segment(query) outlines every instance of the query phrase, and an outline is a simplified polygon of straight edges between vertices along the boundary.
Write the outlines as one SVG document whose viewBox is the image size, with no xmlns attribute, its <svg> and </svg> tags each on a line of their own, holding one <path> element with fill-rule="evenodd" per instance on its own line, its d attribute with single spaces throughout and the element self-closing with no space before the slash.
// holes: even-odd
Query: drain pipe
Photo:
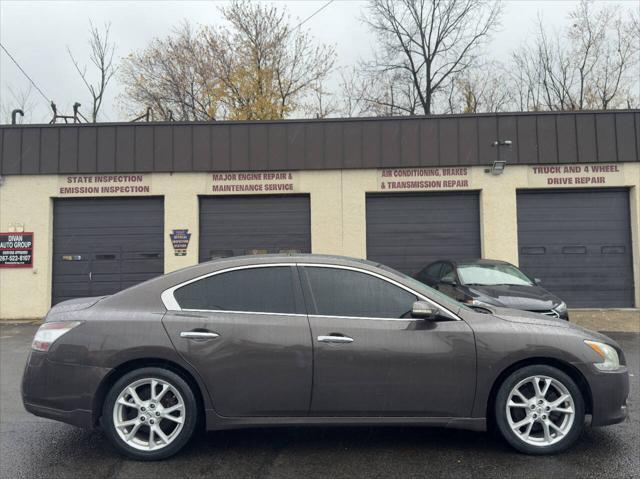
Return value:
<svg viewBox="0 0 640 479">
<path fill-rule="evenodd" d="M 22 118 L 24 115 L 24 113 L 22 109 L 14 109 L 11 114 L 12 124 L 13 125 L 17 124 L 16 123 L 16 117 L 18 113 Z"/>
</svg>

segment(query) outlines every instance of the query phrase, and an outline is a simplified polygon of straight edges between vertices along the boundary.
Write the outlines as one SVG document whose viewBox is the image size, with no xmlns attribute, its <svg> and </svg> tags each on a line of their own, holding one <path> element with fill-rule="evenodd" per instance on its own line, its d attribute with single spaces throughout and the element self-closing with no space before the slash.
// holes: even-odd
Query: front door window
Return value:
<svg viewBox="0 0 640 479">
<path fill-rule="evenodd" d="M 320 267 L 307 267 L 306 270 L 311 288 L 311 301 L 312 309 L 311 314 L 347 317 L 400 318 L 405 317 L 410 313 L 413 304 L 417 299 L 415 295 L 403 289 L 377 277 L 357 271 Z"/>
</svg>

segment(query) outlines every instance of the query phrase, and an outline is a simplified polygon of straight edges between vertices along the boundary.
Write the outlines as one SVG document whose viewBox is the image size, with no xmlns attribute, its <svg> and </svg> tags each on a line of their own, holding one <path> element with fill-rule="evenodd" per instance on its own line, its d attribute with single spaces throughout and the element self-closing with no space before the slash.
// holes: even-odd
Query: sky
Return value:
<svg viewBox="0 0 640 479">
<path fill-rule="evenodd" d="M 116 56 L 118 60 L 134 51 L 143 49 L 153 37 L 164 37 L 184 19 L 196 24 L 219 24 L 221 16 L 217 8 L 225 2 L 208 0 L 194 1 L 22 1 L 0 0 L 0 41 L 45 94 L 57 103 L 59 111 L 71 113 L 73 102 L 78 101 L 82 104 L 81 110 L 87 117 L 90 111 L 90 97 L 69 57 L 67 47 L 82 64 L 88 63 L 89 49 L 87 41 L 89 20 L 97 26 L 110 22 L 112 38 L 117 43 Z M 354 0 L 336 0 L 302 25 L 319 42 L 334 45 L 337 53 L 337 68 L 346 67 L 371 56 L 376 42 L 360 19 L 367 2 Z M 501 26 L 486 51 L 489 57 L 498 60 L 506 60 L 512 50 L 530 37 L 539 13 L 552 28 L 562 28 L 567 22 L 567 15 L 578 3 L 572 0 L 507 0 Z M 9 89 L 17 93 L 26 92 L 30 83 L 4 52 L 0 50 L 0 105 L 10 112 L 13 102 Z M 306 19 L 325 4 L 328 0 L 271 1 L 288 10 L 294 25 Z M 119 121 L 129 119 L 118 105 L 117 97 L 123 91 L 120 83 L 115 78 L 107 91 L 100 121 Z M 52 115 L 48 103 L 33 87 L 29 99 L 30 110 L 25 113 L 25 122 L 34 123 L 48 122 Z M 329 82 L 329 88 L 337 88 L 339 76 L 336 70 Z M 618 3 L 637 5 L 637 0 L 624 0 Z M 3 112 L 0 123 L 9 122 Z"/>
</svg>

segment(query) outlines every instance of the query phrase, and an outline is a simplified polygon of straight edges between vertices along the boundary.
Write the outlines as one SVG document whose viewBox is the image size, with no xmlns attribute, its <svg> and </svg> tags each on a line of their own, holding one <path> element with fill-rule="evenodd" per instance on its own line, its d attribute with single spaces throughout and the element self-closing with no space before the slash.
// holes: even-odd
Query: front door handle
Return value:
<svg viewBox="0 0 640 479">
<path fill-rule="evenodd" d="M 351 343 L 355 340 L 352 338 L 347 336 L 337 335 L 329 335 L 325 336 L 318 336 L 317 340 L 320 342 L 333 343 Z"/>
<path fill-rule="evenodd" d="M 184 331 L 180 333 L 180 338 L 195 339 L 214 339 L 220 336 L 218 333 L 211 332 L 197 331 Z"/>
</svg>

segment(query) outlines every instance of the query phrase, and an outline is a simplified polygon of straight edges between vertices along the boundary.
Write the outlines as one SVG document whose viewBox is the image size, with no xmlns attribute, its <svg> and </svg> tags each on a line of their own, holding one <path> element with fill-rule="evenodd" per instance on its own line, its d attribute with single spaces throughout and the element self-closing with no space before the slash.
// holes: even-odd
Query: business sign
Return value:
<svg viewBox="0 0 640 479">
<path fill-rule="evenodd" d="M 212 183 L 209 190 L 214 193 L 288 193 L 297 191 L 296 176 L 294 172 L 242 172 L 220 173 L 212 173 L 211 178 Z"/>
<path fill-rule="evenodd" d="M 173 229 L 169 236 L 171 240 L 174 250 L 175 256 L 186 256 L 188 246 L 191 234 L 188 229 Z"/>
<path fill-rule="evenodd" d="M 29 268 L 33 267 L 33 238 L 34 234 L 31 232 L 14 233 L 10 232 L 8 233 L 0 233 L 0 268 Z"/>
<path fill-rule="evenodd" d="M 58 190 L 59 196 L 80 196 L 85 195 L 89 196 L 108 195 L 137 194 L 149 194 L 152 190 L 146 175 L 138 174 L 122 175 L 118 174 L 102 175 L 97 175 L 74 175 L 61 177 L 59 181 Z"/>
<path fill-rule="evenodd" d="M 442 167 L 428 168 L 391 168 L 378 170 L 378 191 L 433 190 L 462 189 L 466 189 L 470 188 L 470 169 L 466 167 Z"/>
<path fill-rule="evenodd" d="M 611 184 L 621 184 L 625 178 L 622 169 L 622 165 L 616 164 L 604 164 L 564 165 L 540 165 L 530 167 L 529 172 L 529 186 L 533 187 L 578 186 L 605 186 Z"/>
</svg>

